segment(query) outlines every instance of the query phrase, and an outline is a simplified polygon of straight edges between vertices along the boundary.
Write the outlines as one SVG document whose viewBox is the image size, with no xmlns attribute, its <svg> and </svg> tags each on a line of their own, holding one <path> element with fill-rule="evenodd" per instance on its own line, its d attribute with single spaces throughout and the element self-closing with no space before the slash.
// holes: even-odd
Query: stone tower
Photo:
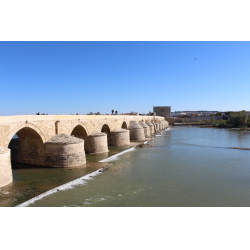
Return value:
<svg viewBox="0 0 250 250">
<path fill-rule="evenodd" d="M 171 106 L 157 106 L 153 107 L 153 112 L 157 113 L 156 114 L 156 116 L 160 116 L 165 117 L 166 121 L 170 121 L 171 117 Z"/>
</svg>

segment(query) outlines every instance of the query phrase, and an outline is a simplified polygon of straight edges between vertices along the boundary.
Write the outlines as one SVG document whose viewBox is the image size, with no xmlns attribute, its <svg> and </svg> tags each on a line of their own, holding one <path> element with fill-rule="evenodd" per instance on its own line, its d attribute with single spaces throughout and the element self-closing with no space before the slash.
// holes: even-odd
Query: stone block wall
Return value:
<svg viewBox="0 0 250 250">
<path fill-rule="evenodd" d="M 11 163 L 10 158 L 10 150 L 6 148 L 0 147 L 0 187 L 6 186 L 7 185 L 12 182 L 13 178 L 12 177 Z"/>
</svg>

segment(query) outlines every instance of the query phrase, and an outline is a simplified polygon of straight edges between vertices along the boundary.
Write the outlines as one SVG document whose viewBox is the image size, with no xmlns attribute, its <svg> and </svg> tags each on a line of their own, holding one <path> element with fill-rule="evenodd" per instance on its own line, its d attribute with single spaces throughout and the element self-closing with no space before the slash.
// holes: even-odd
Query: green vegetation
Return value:
<svg viewBox="0 0 250 250">
<path fill-rule="evenodd" d="M 228 122 L 232 127 L 236 127 L 241 129 L 242 130 L 247 130 L 247 127 L 250 127 L 250 121 L 247 112 L 244 110 L 241 111 L 237 113 L 230 113 Z"/>
<path fill-rule="evenodd" d="M 213 114 L 210 121 L 209 122 L 207 118 L 205 121 L 198 120 L 198 122 L 186 122 L 186 118 L 185 121 L 185 123 L 189 125 L 196 124 L 201 124 L 199 125 L 206 124 L 210 124 L 215 127 L 224 128 L 238 128 L 241 130 L 250 130 L 250 118 L 245 110 L 243 110 L 239 112 L 227 112 L 228 118 L 228 120 L 221 119 L 219 120 L 215 120 Z"/>
<path fill-rule="evenodd" d="M 217 121 L 213 122 L 213 126 L 216 127 L 226 127 L 224 128 L 228 127 L 229 129 L 230 125 L 229 127 L 228 122 L 227 120 L 220 119 L 222 120 L 215 120 Z"/>
<path fill-rule="evenodd" d="M 100 112 L 96 112 L 96 113 L 91 112 L 86 115 L 101 115 Z"/>
</svg>

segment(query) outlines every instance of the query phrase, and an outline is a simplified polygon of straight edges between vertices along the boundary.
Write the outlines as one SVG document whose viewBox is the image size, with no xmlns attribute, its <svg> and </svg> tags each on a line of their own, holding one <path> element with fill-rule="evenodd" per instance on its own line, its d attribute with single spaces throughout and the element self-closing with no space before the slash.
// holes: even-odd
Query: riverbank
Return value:
<svg viewBox="0 0 250 250">
<path fill-rule="evenodd" d="M 239 131 L 250 131 L 250 128 L 244 129 L 231 127 L 223 126 L 214 126 L 214 124 L 208 123 L 196 124 L 180 123 L 176 123 L 172 126 L 178 126 L 193 127 L 193 126 L 195 127 L 199 126 L 197 127 L 204 128 L 220 128 L 231 129 Z"/>
<path fill-rule="evenodd" d="M 189 123 L 191 124 L 185 123 L 176 123 L 172 126 L 214 126 L 210 124 L 212 123 L 204 123 L 206 124 L 202 123 L 204 124 L 192 123 L 193 124 Z"/>
</svg>

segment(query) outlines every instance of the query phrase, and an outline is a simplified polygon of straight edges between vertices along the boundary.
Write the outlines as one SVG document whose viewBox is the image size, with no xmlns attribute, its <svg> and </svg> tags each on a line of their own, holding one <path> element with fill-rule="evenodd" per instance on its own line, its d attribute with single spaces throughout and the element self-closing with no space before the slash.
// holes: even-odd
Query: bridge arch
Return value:
<svg viewBox="0 0 250 250">
<path fill-rule="evenodd" d="M 107 140 L 108 146 L 110 144 L 111 136 L 110 131 L 111 133 L 110 127 L 106 124 L 105 123 L 102 127 L 101 132 L 108 134 L 107 135 Z"/>
<path fill-rule="evenodd" d="M 110 133 L 110 127 L 106 124 L 105 123 L 102 127 L 101 132 L 103 132 L 107 134 L 108 136 Z"/>
<path fill-rule="evenodd" d="M 44 161 L 45 150 L 44 148 L 45 138 L 41 131 L 37 127 L 32 124 L 25 123 L 18 126 L 14 128 L 8 136 L 5 141 L 5 147 L 11 148 L 11 159 L 17 162 L 35 165 L 44 165 Z M 13 136 L 16 134 L 19 137 L 14 140 Z"/>
<path fill-rule="evenodd" d="M 81 121 L 77 120 L 78 121 L 74 120 L 76 121 L 71 122 L 69 127 L 64 133 L 68 135 L 71 135 L 74 129 L 78 126 L 81 126 L 86 132 L 88 137 L 89 133 L 90 134 L 88 129 L 85 124 Z"/>
<path fill-rule="evenodd" d="M 127 124 L 124 120 L 121 126 L 121 128 L 125 129 L 129 129 L 128 128 Z"/>
<path fill-rule="evenodd" d="M 88 133 L 86 128 L 83 124 L 79 123 L 79 124 L 75 126 L 72 130 L 70 134 L 72 136 L 74 136 L 78 138 L 82 139 L 86 141 L 87 137 L 88 137 Z"/>
<path fill-rule="evenodd" d="M 25 137 L 25 133 L 28 138 L 36 138 L 37 140 L 40 139 L 43 145 L 46 141 L 45 137 L 44 135 L 40 129 L 34 125 L 30 123 L 23 123 L 16 126 L 16 127 L 12 129 L 6 138 L 3 146 L 6 148 L 8 148 L 8 146 L 14 135 L 17 134 L 20 139 Z"/>
</svg>

